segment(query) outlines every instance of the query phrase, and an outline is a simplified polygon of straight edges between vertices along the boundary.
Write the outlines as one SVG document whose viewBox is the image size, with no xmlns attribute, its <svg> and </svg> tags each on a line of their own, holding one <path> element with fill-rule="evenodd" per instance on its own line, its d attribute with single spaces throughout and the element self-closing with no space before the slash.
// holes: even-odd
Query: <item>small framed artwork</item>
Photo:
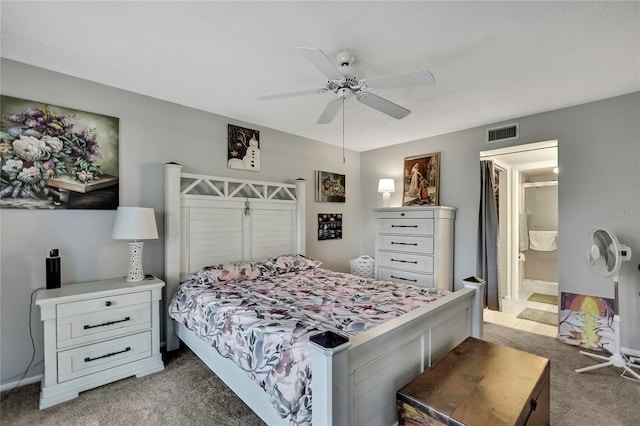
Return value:
<svg viewBox="0 0 640 426">
<path fill-rule="evenodd" d="M 338 213 L 319 213 L 318 216 L 318 240 L 331 240 L 342 239 L 342 214 Z"/>
<path fill-rule="evenodd" d="M 256 171 L 260 171 L 260 152 L 259 131 L 228 124 L 228 168 L 233 169 Z"/>
<path fill-rule="evenodd" d="M 345 202 L 346 196 L 346 176 L 341 174 L 323 171 L 317 171 L 316 176 L 316 202 Z"/>
<path fill-rule="evenodd" d="M 439 205 L 439 185 L 440 163 L 440 153 L 433 153 L 419 156 L 410 157 L 404 158 L 404 171 L 403 206 L 420 205 L 436 206 Z"/>
</svg>

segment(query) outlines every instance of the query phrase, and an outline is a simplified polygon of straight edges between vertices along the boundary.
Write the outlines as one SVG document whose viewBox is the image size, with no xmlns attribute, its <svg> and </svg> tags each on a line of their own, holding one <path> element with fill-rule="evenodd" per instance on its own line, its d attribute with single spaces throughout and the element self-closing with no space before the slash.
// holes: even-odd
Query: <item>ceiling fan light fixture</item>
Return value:
<svg viewBox="0 0 640 426">
<path fill-rule="evenodd" d="M 353 95 L 353 93 L 351 89 L 347 88 L 341 88 L 337 90 L 338 98 L 348 99 L 352 97 Z"/>
<path fill-rule="evenodd" d="M 299 51 L 327 78 L 325 86 L 317 89 L 262 96 L 257 99 L 272 100 L 311 94 L 320 94 L 330 91 L 336 94 L 338 98 L 331 100 L 316 123 L 321 124 L 327 124 L 332 121 L 339 110 L 339 106 L 334 104 L 336 100 L 348 99 L 354 95 L 359 102 L 393 118 L 400 119 L 408 115 L 411 111 L 371 92 L 372 90 L 433 84 L 435 80 L 430 72 L 426 70 L 367 78 L 362 78 L 358 69 L 352 65 L 356 59 L 352 53 L 344 51 L 336 55 L 337 65 L 320 49 L 305 47 L 298 47 Z"/>
</svg>

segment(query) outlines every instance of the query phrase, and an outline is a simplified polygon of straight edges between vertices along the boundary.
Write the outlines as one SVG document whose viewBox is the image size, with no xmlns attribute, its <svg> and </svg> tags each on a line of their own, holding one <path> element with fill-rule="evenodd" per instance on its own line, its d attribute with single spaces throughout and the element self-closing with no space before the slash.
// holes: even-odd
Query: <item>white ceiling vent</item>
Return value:
<svg viewBox="0 0 640 426">
<path fill-rule="evenodd" d="M 519 127 L 518 123 L 508 125 L 496 128 L 488 129 L 487 132 L 487 143 L 516 139 L 519 137 Z"/>
</svg>

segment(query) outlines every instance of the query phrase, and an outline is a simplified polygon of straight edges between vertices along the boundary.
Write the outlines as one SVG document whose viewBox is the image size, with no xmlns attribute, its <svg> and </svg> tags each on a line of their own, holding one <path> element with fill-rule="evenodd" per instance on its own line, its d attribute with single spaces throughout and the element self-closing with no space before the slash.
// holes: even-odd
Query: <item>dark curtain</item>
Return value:
<svg viewBox="0 0 640 426">
<path fill-rule="evenodd" d="M 493 162 L 483 159 L 480 163 L 480 200 L 478 229 L 477 250 L 476 275 L 482 278 L 486 281 L 485 301 L 485 306 L 493 310 L 499 310 L 497 251 L 498 225 L 498 216 L 494 185 Z"/>
</svg>

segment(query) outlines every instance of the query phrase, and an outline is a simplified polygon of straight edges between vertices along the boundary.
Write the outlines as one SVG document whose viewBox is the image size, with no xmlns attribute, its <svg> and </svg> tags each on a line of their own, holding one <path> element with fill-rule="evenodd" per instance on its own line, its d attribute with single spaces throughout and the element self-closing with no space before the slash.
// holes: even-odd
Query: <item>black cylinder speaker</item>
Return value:
<svg viewBox="0 0 640 426">
<path fill-rule="evenodd" d="M 60 264 L 59 249 L 53 249 L 49 251 L 49 256 L 46 260 L 46 288 L 50 289 L 61 288 L 61 269 Z"/>
</svg>

